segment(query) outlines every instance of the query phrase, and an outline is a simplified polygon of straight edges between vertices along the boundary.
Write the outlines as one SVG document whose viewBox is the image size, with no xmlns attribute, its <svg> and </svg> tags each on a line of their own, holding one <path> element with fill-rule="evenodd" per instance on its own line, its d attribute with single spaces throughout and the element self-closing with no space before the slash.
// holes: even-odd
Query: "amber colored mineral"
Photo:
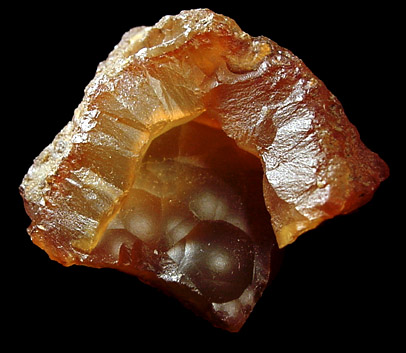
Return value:
<svg viewBox="0 0 406 353">
<path fill-rule="evenodd" d="M 389 172 L 385 163 L 362 143 L 356 129 L 348 120 L 339 102 L 296 56 L 266 37 L 252 37 L 242 31 L 233 20 L 206 9 L 198 9 L 163 18 L 153 27 L 136 27 L 128 32 L 98 69 L 72 119 L 36 159 L 24 178 L 20 189 L 31 224 L 28 231 L 34 243 L 46 251 L 51 258 L 65 265 L 79 264 L 95 267 L 111 267 L 130 273 L 174 296 L 215 325 L 231 331 L 239 331 L 267 284 L 279 249 L 327 219 L 350 212 L 368 201 Z"/>
</svg>

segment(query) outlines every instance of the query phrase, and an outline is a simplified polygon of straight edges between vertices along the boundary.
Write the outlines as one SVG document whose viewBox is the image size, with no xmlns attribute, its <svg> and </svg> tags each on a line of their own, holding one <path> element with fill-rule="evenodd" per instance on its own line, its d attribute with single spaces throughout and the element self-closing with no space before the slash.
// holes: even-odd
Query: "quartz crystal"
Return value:
<svg viewBox="0 0 406 353">
<path fill-rule="evenodd" d="M 363 144 L 356 129 L 348 120 L 338 100 L 300 59 L 268 38 L 249 36 L 231 19 L 206 9 L 196 9 L 165 17 L 152 27 L 137 27 L 129 31 L 99 67 L 72 119 L 35 160 L 20 186 L 26 210 L 32 221 L 28 231 L 34 243 L 46 251 L 51 258 L 66 266 L 78 264 L 94 267 L 110 267 L 129 273 L 175 297 L 214 325 L 230 331 L 239 331 L 268 283 L 282 248 L 325 220 L 351 211 L 366 203 L 389 173 L 386 164 Z"/>
</svg>

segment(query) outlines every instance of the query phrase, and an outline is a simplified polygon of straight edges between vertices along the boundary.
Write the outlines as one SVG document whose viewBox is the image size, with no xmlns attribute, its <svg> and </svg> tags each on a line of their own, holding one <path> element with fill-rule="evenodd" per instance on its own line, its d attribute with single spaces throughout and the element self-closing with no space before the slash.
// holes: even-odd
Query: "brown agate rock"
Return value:
<svg viewBox="0 0 406 353">
<path fill-rule="evenodd" d="M 388 172 L 387 164 L 363 145 L 354 126 L 349 123 L 339 102 L 296 56 L 265 37 L 254 38 L 243 32 L 233 20 L 205 9 L 185 11 L 176 16 L 166 16 L 153 27 L 137 27 L 127 33 L 105 62 L 101 63 L 94 78 L 85 90 L 85 95 L 73 118 L 37 158 L 22 182 L 21 191 L 27 212 L 32 221 L 29 231 L 33 241 L 47 252 L 51 258 L 65 265 L 80 264 L 95 267 L 111 267 L 130 273 L 176 297 L 215 325 L 236 332 L 243 324 L 268 282 L 278 248 L 293 242 L 300 234 L 337 215 L 347 213 L 367 202 Z"/>
</svg>

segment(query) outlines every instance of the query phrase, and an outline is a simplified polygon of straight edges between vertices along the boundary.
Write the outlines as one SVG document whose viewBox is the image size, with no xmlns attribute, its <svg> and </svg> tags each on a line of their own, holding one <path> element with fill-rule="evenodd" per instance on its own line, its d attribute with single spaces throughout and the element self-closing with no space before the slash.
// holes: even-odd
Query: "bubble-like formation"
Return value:
<svg viewBox="0 0 406 353">
<path fill-rule="evenodd" d="M 146 163 L 144 168 L 156 171 L 161 175 L 178 175 L 179 180 L 183 178 L 187 181 L 174 184 L 165 182 L 164 177 L 159 186 L 160 194 L 154 195 L 154 190 L 144 190 L 137 188 L 138 183 L 146 185 L 145 180 L 139 180 L 129 194 L 115 223 L 104 237 L 114 237 L 117 229 L 120 240 L 124 229 L 156 251 L 166 252 L 179 266 L 179 271 L 191 279 L 201 293 L 210 300 L 222 302 L 238 298 L 251 282 L 253 271 L 253 248 L 248 226 L 247 212 L 244 208 L 241 197 L 219 178 L 213 175 L 209 170 L 175 161 L 166 160 Z M 126 237 L 122 244 L 128 246 Z"/>
<path fill-rule="evenodd" d="M 176 260 L 179 264 L 180 271 L 192 279 L 196 286 L 207 299 L 216 303 L 224 303 L 239 298 L 246 288 L 251 284 L 253 275 L 254 265 L 254 251 L 252 241 L 249 235 L 240 229 L 225 221 L 203 221 L 198 224 L 182 241 L 175 245 L 177 249 Z"/>
<path fill-rule="evenodd" d="M 255 302 L 246 299 L 257 297 L 267 283 L 270 271 L 271 253 L 276 244 L 267 213 L 261 197 L 262 172 L 259 164 L 250 154 L 241 150 L 219 130 L 192 122 L 174 129 L 156 139 L 150 147 L 135 181 L 121 207 L 120 211 L 110 223 L 98 246 L 93 250 L 93 255 L 103 252 L 109 254 L 110 261 L 128 272 L 133 273 L 152 285 L 162 288 L 162 281 L 179 283 L 172 289 L 172 294 L 184 297 L 190 295 L 196 310 L 200 312 L 202 304 L 205 311 L 220 312 L 227 317 L 241 317 L 241 313 L 251 311 Z M 202 145 L 190 147 L 184 140 L 205 138 L 210 147 Z M 171 148 L 164 147 L 171 141 Z"/>
</svg>

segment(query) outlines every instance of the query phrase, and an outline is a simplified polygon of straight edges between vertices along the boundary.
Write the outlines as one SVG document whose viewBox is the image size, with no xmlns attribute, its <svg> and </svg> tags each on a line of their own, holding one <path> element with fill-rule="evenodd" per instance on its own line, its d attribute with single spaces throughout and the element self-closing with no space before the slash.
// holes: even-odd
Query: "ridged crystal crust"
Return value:
<svg viewBox="0 0 406 353">
<path fill-rule="evenodd" d="M 206 9 L 198 9 L 164 17 L 154 27 L 138 27 L 129 31 L 98 69 L 71 121 L 36 159 L 22 182 L 21 191 L 27 212 L 32 220 L 29 232 L 34 242 L 48 253 L 51 258 L 65 265 L 80 264 L 97 267 L 114 267 L 130 273 L 179 297 L 221 327 L 232 330 L 239 329 L 265 286 L 270 270 L 266 264 L 273 249 L 273 231 L 265 227 L 268 238 L 263 240 L 260 228 L 267 216 L 261 215 L 257 225 L 246 205 L 236 206 L 249 193 L 255 194 L 259 189 L 238 190 L 220 165 L 247 172 L 242 178 L 263 179 L 263 197 L 279 247 L 292 243 L 298 236 L 329 218 L 352 211 L 369 200 L 378 186 L 388 175 L 387 165 L 362 143 L 355 127 L 349 123 L 339 102 L 296 56 L 265 37 L 254 38 L 243 32 L 233 20 Z M 230 247 L 228 254 L 219 254 L 203 275 L 196 276 L 196 266 L 186 256 L 224 248 Z M 258 164 L 251 170 L 215 148 L 217 141 L 230 147 L 234 154 L 243 153 L 246 165 Z M 214 152 L 223 162 L 215 166 L 204 164 Z M 196 145 L 199 135 L 208 137 L 202 144 L 211 152 L 204 153 Z M 172 216 L 182 218 L 179 225 L 170 221 Z M 151 148 L 161 151 L 151 160 Z M 215 234 L 232 234 L 220 241 Z M 219 268 L 232 268 L 221 277 Z M 183 155 L 170 150 L 181 146 Z M 215 282 L 207 280 L 214 273 Z M 175 190 L 163 191 L 168 185 Z M 212 209 L 217 204 L 219 214 Z"/>
</svg>

